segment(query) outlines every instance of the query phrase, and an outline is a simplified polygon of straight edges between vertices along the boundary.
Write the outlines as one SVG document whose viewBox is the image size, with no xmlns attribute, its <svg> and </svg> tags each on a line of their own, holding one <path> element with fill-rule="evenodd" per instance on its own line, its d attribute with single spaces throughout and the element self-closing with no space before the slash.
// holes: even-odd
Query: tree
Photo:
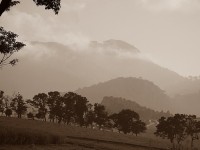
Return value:
<svg viewBox="0 0 200 150">
<path fill-rule="evenodd" d="M 106 111 L 105 110 L 105 106 L 97 103 L 95 103 L 94 106 L 95 120 L 95 122 L 99 127 L 100 130 L 102 126 L 105 125 L 108 119 L 108 115 Z"/>
<path fill-rule="evenodd" d="M 133 126 L 134 122 L 139 120 L 139 115 L 135 112 L 133 110 L 127 109 L 123 109 L 125 110 L 120 111 L 117 115 L 115 119 L 117 120 L 113 121 L 117 123 L 116 124 L 115 126 L 117 126 L 118 130 L 123 132 L 125 134 L 129 133 L 133 130 L 131 130 Z"/>
<path fill-rule="evenodd" d="M 61 0 L 33 0 L 37 6 L 45 6 L 45 9 L 50 9 L 54 10 L 55 14 L 59 14 L 58 13 L 61 7 L 60 2 L 61 4 Z M 11 7 L 16 5 L 20 3 L 20 1 L 12 0 L 1 0 L 0 7 L 0 17 L 5 11 L 9 11 Z"/>
<path fill-rule="evenodd" d="M 26 104 L 23 99 L 23 97 L 19 94 L 17 94 L 12 100 L 11 104 L 10 104 L 13 111 L 15 111 L 18 116 L 18 118 L 21 118 L 23 114 L 27 111 L 27 106 L 24 104 Z"/>
<path fill-rule="evenodd" d="M 28 103 L 32 106 L 38 109 L 38 113 L 40 113 L 41 118 L 43 118 L 46 122 L 47 107 L 48 95 L 44 93 L 40 93 L 38 94 L 33 97 L 33 100 L 28 100 L 27 103 Z"/>
<path fill-rule="evenodd" d="M 27 118 L 34 120 L 34 116 L 33 113 L 29 112 L 27 115 Z"/>
<path fill-rule="evenodd" d="M 54 113 L 57 119 L 59 124 L 60 124 L 63 118 L 63 97 L 62 96 L 58 96 L 55 102 Z"/>
<path fill-rule="evenodd" d="M 7 31 L 2 28 L 4 27 L 0 27 L 0 55 L 2 56 L 0 60 L 0 68 L 1 68 L 6 65 L 12 65 L 12 66 L 16 64 L 18 61 L 18 59 L 15 59 L 9 60 L 12 55 L 16 52 L 17 52 L 25 46 L 25 44 L 21 42 L 17 42 L 16 39 L 18 36 L 18 35 L 10 31 Z"/>
<path fill-rule="evenodd" d="M 74 107 L 75 105 L 75 100 L 74 96 L 75 98 L 75 93 L 71 92 L 66 93 L 63 97 L 63 101 L 64 105 L 63 110 L 64 115 L 63 113 L 63 119 L 64 123 L 65 123 L 69 124 L 72 120 L 73 118 L 74 120 L 75 112 L 74 108 L 75 109 Z"/>
<path fill-rule="evenodd" d="M 191 137 L 191 149 L 193 149 L 193 146 L 194 140 L 198 140 L 199 139 L 199 135 L 198 135 L 200 132 L 200 121 L 197 121 L 197 119 L 195 115 L 189 115 L 188 117 L 187 115 L 186 121 L 187 119 L 186 126 L 186 134 Z"/>
<path fill-rule="evenodd" d="M 87 128 L 90 124 L 91 128 L 95 120 L 95 114 L 93 109 L 92 108 L 93 105 L 89 103 L 87 106 L 88 110 L 85 115 L 85 124 Z"/>
<path fill-rule="evenodd" d="M 6 116 L 6 117 L 10 117 L 12 114 L 12 109 L 10 107 L 10 103 L 12 98 L 8 96 L 3 96 L 2 94 L 3 102 L 3 107 L 2 107 L 4 111 L 5 109 L 5 112 L 4 112 Z M 0 95 L 0 97 L 1 97 L 1 96 Z"/>
<path fill-rule="evenodd" d="M 140 120 L 137 120 L 133 122 L 131 126 L 131 132 L 135 134 L 136 136 L 140 133 L 142 133 L 146 130 L 146 126 L 145 123 Z"/>
<path fill-rule="evenodd" d="M 76 117 L 75 115 L 76 119 L 75 117 L 77 124 L 78 122 L 80 126 L 83 126 L 84 122 L 84 116 L 88 109 L 87 106 L 88 101 L 86 97 L 83 97 L 77 94 L 75 94 L 75 98 L 74 96 L 75 100 L 74 110 Z"/>
<path fill-rule="evenodd" d="M 156 127 L 157 129 L 155 133 L 153 133 L 157 136 L 161 136 L 160 137 L 169 139 L 172 144 L 173 144 L 173 148 L 175 148 L 175 139 L 179 147 L 180 147 L 181 142 L 185 139 L 186 133 L 185 135 L 186 119 L 186 115 L 182 114 L 176 114 L 172 117 L 167 117 L 169 118 L 162 117 L 159 119 L 159 123 Z"/>
<path fill-rule="evenodd" d="M 2 114 L 3 115 L 5 107 L 4 96 L 4 91 L 1 91 L 0 89 L 0 111 Z"/>
<path fill-rule="evenodd" d="M 10 117 L 12 114 L 12 109 L 8 108 L 7 108 L 5 112 L 6 117 Z"/>
<path fill-rule="evenodd" d="M 56 105 L 57 102 L 55 101 L 58 101 L 60 98 L 60 93 L 57 91 L 53 91 L 55 92 L 48 92 L 48 99 L 47 104 L 49 108 L 49 115 L 50 119 L 54 122 L 54 120 L 55 120 L 57 115 L 56 114 L 57 105 L 56 107 L 57 103 Z"/>
</svg>

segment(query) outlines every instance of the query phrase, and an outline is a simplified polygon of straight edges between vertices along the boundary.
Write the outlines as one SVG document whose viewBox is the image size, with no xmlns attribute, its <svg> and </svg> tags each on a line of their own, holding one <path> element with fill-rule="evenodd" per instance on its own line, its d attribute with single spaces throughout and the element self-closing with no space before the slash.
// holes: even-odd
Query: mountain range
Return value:
<svg viewBox="0 0 200 150">
<path fill-rule="evenodd" d="M 187 112 L 194 113 L 193 108 L 188 107 L 187 103 L 182 103 L 180 98 L 177 100 L 169 97 L 176 97 L 176 95 L 184 95 L 184 96 L 198 93 L 200 89 L 200 80 L 194 81 L 184 77 L 175 72 L 161 66 L 147 57 L 138 49 L 134 46 L 124 41 L 111 39 L 106 41 L 100 42 L 95 41 L 85 44 L 80 45 L 74 44 L 64 44 L 53 42 L 41 42 L 35 41 L 26 43 L 27 46 L 20 52 L 16 56 L 20 61 L 18 65 L 12 68 L 7 67 L 1 70 L 0 89 L 9 94 L 13 94 L 15 92 L 20 92 L 26 98 L 31 98 L 36 94 L 43 92 L 47 92 L 56 90 L 62 92 L 71 91 L 75 91 L 79 93 L 85 93 L 82 91 L 94 91 L 98 92 L 97 88 L 104 87 L 105 94 L 98 97 L 92 96 L 92 102 L 100 102 L 103 98 L 105 96 L 117 96 L 136 101 L 143 106 L 146 106 L 156 110 L 161 109 L 166 110 L 170 109 L 171 105 L 174 107 L 173 102 L 174 100 L 176 105 L 186 105 L 182 111 L 187 107 Z M 110 85 L 107 83 L 112 83 L 112 89 L 116 94 L 112 95 L 111 89 L 104 85 Z M 200 104 L 197 97 L 192 103 L 197 106 Z M 121 89 L 116 89 L 116 84 Z M 134 84 L 130 85 L 134 80 Z M 173 108 L 174 111 L 177 108 Z M 121 80 L 123 79 L 124 83 Z"/>
</svg>

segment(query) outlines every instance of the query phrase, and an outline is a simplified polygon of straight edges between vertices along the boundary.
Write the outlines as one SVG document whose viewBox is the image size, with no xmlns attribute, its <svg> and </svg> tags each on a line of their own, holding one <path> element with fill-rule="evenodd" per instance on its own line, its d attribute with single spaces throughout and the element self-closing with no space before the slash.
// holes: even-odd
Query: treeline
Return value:
<svg viewBox="0 0 200 150">
<path fill-rule="evenodd" d="M 8 117 L 13 116 L 11 115 L 16 114 L 18 118 L 23 118 L 21 117 L 26 115 L 30 119 L 34 119 L 36 118 L 40 120 L 66 124 L 69 125 L 78 125 L 82 127 L 92 127 L 90 128 L 96 127 L 100 129 L 116 130 L 125 134 L 130 133 L 137 135 L 145 131 L 146 127 L 145 123 L 140 120 L 139 114 L 134 111 L 129 109 L 125 109 L 116 114 L 108 115 L 104 105 L 96 103 L 93 106 L 87 99 L 87 98 L 72 92 L 65 93 L 63 95 L 56 91 L 52 92 L 48 92 L 48 94 L 44 93 L 40 93 L 36 95 L 31 99 L 27 100 L 24 100 L 23 96 L 19 93 L 10 98 L 5 97 L 3 91 L 0 91 L 0 112 Z M 36 114 L 32 111 L 29 110 L 36 110 Z"/>
</svg>

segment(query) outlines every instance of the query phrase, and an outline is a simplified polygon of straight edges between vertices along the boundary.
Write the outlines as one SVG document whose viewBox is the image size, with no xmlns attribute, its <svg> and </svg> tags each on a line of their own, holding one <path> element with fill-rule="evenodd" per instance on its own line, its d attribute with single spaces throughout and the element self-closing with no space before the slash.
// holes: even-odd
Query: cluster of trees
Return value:
<svg viewBox="0 0 200 150">
<path fill-rule="evenodd" d="M 160 137 L 169 139 L 170 141 L 173 145 L 173 149 L 181 149 L 182 143 L 187 137 L 190 137 L 191 139 L 191 149 L 193 149 L 194 141 L 198 139 L 199 139 L 200 127 L 200 122 L 195 115 L 176 114 L 175 115 L 167 118 L 163 117 L 162 116 L 159 120 L 159 124 L 155 127 L 157 127 L 157 129 L 155 133 L 156 136 L 160 136 Z"/>
<path fill-rule="evenodd" d="M 0 90 L 0 109 L 3 115 L 4 112 L 6 116 L 11 116 L 14 112 L 18 118 L 22 118 L 22 115 L 28 114 L 27 115 L 28 118 L 32 119 L 36 118 L 45 121 L 49 120 L 49 121 L 57 123 L 63 123 L 68 125 L 71 124 L 75 124 L 80 126 L 91 127 L 96 126 L 100 129 L 104 128 L 109 129 L 116 129 L 120 132 L 123 132 L 124 134 L 131 133 L 137 135 L 145 131 L 146 127 L 145 123 L 141 121 L 139 115 L 135 112 L 129 109 L 125 109 L 116 114 L 108 115 L 105 109 L 105 106 L 97 103 L 93 104 L 95 105 L 90 104 L 86 97 L 82 97 L 82 96 L 72 92 L 69 92 L 62 95 L 57 91 L 45 93 L 40 93 L 36 95 L 31 99 L 25 101 L 21 95 L 17 94 L 12 98 L 10 100 L 4 96 L 4 92 Z M 32 111 L 29 110 L 36 110 Z"/>
</svg>

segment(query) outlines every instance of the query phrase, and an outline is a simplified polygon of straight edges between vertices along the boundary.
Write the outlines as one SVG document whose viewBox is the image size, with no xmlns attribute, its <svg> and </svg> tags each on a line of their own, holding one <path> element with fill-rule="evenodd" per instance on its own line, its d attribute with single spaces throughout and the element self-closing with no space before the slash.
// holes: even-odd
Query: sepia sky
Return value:
<svg viewBox="0 0 200 150">
<path fill-rule="evenodd" d="M 184 76 L 193 75 L 200 75 L 200 0 L 62 0 L 62 7 L 59 15 L 54 15 L 53 10 L 45 11 L 43 7 L 37 7 L 32 0 L 23 0 L 20 5 L 12 8 L 10 12 L 4 13 L 0 20 L 0 25 L 4 27 L 6 30 L 10 30 L 20 35 L 20 39 L 26 42 L 34 41 L 57 42 L 67 45 L 75 45 L 80 48 L 84 47 L 91 41 L 102 41 L 110 39 L 116 39 L 125 41 L 135 46 L 147 56 L 155 62 Z M 38 52 L 33 50 L 33 54 Z"/>
</svg>

